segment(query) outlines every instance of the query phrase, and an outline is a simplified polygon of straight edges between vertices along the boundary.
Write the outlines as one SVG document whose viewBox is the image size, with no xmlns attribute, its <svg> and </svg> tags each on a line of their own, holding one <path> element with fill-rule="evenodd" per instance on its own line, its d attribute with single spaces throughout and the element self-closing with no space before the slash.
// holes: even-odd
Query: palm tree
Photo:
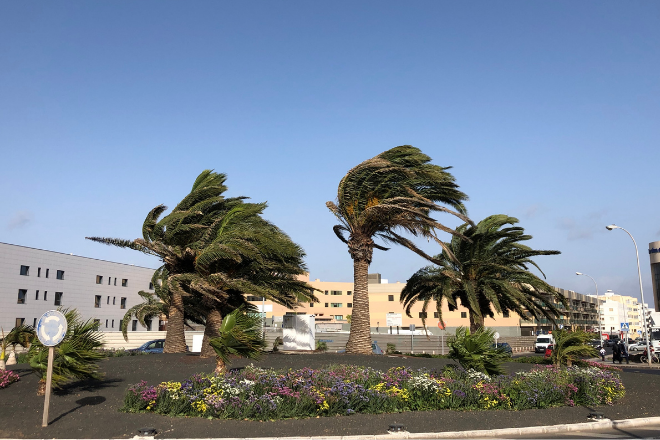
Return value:
<svg viewBox="0 0 660 440">
<path fill-rule="evenodd" d="M 103 376 L 98 372 L 97 362 L 106 356 L 99 349 L 103 346 L 102 337 L 98 330 L 98 324 L 91 319 L 84 322 L 78 310 L 59 309 L 65 316 L 68 324 L 67 332 L 63 340 L 55 349 L 55 356 L 53 361 L 52 386 L 57 389 L 71 380 L 94 379 L 99 379 Z M 41 378 L 39 383 L 38 394 L 42 396 L 45 392 L 48 357 L 48 347 L 43 346 L 38 338 L 34 338 L 28 352 L 29 362 L 36 374 Z"/>
<path fill-rule="evenodd" d="M 545 317 L 553 321 L 560 313 L 553 304 L 553 300 L 566 305 L 566 299 L 542 279 L 529 271 L 530 265 L 535 267 L 546 277 L 532 258 L 541 255 L 557 255 L 560 251 L 546 250 L 535 250 L 521 243 L 531 239 L 531 235 L 525 235 L 522 227 L 513 226 L 502 228 L 506 225 L 516 225 L 518 219 L 504 215 L 492 215 L 475 225 L 465 224 L 456 229 L 467 240 L 454 236 L 448 248 L 434 258 L 437 266 L 429 266 L 421 269 L 408 280 L 400 296 L 408 316 L 413 305 L 419 301 L 423 302 L 423 317 L 431 301 L 435 302 L 440 321 L 444 324 L 441 305 L 446 301 L 450 311 L 456 310 L 458 302 L 469 310 L 470 328 L 473 332 L 484 325 L 484 316 L 494 317 L 495 313 L 514 312 L 521 316 Z"/>
<path fill-rule="evenodd" d="M 401 231 L 434 240 L 444 247 L 444 243 L 437 238 L 437 230 L 455 234 L 453 230 L 441 224 L 429 215 L 433 212 L 449 213 L 469 222 L 462 202 L 468 197 L 459 190 L 452 175 L 447 171 L 450 167 L 442 167 L 430 164 L 431 159 L 418 149 L 408 145 L 392 148 L 352 168 L 340 182 L 336 202 L 326 202 L 327 206 L 340 222 L 333 230 L 340 240 L 347 244 L 354 266 L 354 296 L 350 336 L 346 348 L 347 353 L 372 354 L 367 276 L 374 248 L 384 250 L 389 249 L 374 243 L 374 238 L 401 245 L 421 256 L 432 261 L 432 257 L 421 250 L 410 240 L 400 235 Z M 453 211 L 437 203 L 448 205 L 457 211 Z"/>
<path fill-rule="evenodd" d="M 218 334 L 210 340 L 210 345 L 215 352 L 217 361 L 215 371 L 218 374 L 224 374 L 232 356 L 240 357 L 257 360 L 261 357 L 266 346 L 266 342 L 261 331 L 261 319 L 258 315 L 245 313 L 245 308 L 239 308 L 234 310 L 223 318 L 222 323 L 218 330 Z"/>
<path fill-rule="evenodd" d="M 587 343 L 595 338 L 594 334 L 586 332 L 580 330 L 571 332 L 564 330 L 555 330 L 553 333 L 554 343 L 550 358 L 552 363 L 557 366 L 562 365 L 571 366 L 573 362 L 585 357 L 594 357 L 598 356 L 597 350 Z"/>
<path fill-rule="evenodd" d="M 502 363 L 510 360 L 510 355 L 502 348 L 497 348 L 493 346 L 494 334 L 493 330 L 482 327 L 473 333 L 467 327 L 458 327 L 455 334 L 448 341 L 449 350 L 448 357 L 457 361 L 464 369 L 472 369 L 490 375 L 499 375 L 504 373 Z"/>
<path fill-rule="evenodd" d="M 195 275 L 195 261 L 199 253 L 199 248 L 196 244 L 207 232 L 214 223 L 219 214 L 242 202 L 243 197 L 224 198 L 226 176 L 206 169 L 196 179 L 189 194 L 166 216 L 159 220 L 160 216 L 167 210 L 166 206 L 160 205 L 151 210 L 145 219 L 142 230 L 143 238 L 132 240 L 96 237 L 86 237 L 90 240 L 109 245 L 137 250 L 146 254 L 156 256 L 161 259 L 168 274 L 167 285 L 170 297 L 167 332 L 164 353 L 186 352 L 184 329 L 185 319 L 184 302 L 183 297 L 194 293 L 189 290 L 191 276 Z"/>
<path fill-rule="evenodd" d="M 15 351 L 17 344 L 25 348 L 29 348 L 35 336 L 35 331 L 32 326 L 21 324 L 21 325 L 14 327 L 10 332 L 5 335 L 3 329 L 0 329 L 1 336 L 0 341 L 0 370 L 4 370 L 6 363 L 5 356 L 7 347 L 12 346 L 12 351 L 10 359 L 15 363 L 16 355 Z"/>
</svg>

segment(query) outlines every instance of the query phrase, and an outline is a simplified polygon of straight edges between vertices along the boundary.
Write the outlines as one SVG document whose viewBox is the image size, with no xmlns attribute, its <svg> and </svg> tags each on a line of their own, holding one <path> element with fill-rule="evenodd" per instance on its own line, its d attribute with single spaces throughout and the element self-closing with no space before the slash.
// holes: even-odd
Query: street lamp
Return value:
<svg viewBox="0 0 660 440">
<path fill-rule="evenodd" d="M 586 276 L 590 278 L 594 282 L 596 290 L 596 296 L 598 311 L 598 322 L 599 334 L 600 342 L 601 346 L 603 344 L 602 337 L 602 326 L 600 308 L 599 300 L 598 287 L 596 282 L 594 278 L 586 274 L 580 272 L 576 272 L 576 275 Z"/>
<path fill-rule="evenodd" d="M 638 275 L 640 290 L 642 304 L 644 304 L 644 296 L 642 282 L 641 271 L 639 261 L 639 257 L 638 248 L 636 242 L 634 238 L 626 229 L 616 225 L 613 224 L 606 226 L 606 230 L 620 229 L 626 232 L 630 237 L 635 245 L 637 261 Z M 652 358 L 650 347 L 650 341 L 649 334 L 647 330 L 646 320 L 644 320 L 644 331 L 647 336 L 646 340 L 647 350 L 647 355 L 649 367 L 651 366 Z"/>
</svg>

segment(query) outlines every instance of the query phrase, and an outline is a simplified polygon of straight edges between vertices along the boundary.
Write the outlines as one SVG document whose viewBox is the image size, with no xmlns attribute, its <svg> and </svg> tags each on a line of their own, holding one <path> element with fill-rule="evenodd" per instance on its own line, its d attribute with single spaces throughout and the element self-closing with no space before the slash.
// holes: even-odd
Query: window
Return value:
<svg viewBox="0 0 660 440">
<path fill-rule="evenodd" d="M 54 305 L 59 306 L 63 305 L 62 304 L 62 299 L 63 293 L 61 292 L 56 292 L 55 295 Z"/>
<path fill-rule="evenodd" d="M 116 305 L 116 297 L 113 297 L 113 305 Z"/>
<path fill-rule="evenodd" d="M 246 301 L 261 301 L 265 298 L 262 297 L 250 295 L 248 295 L 246 299 L 248 300 Z"/>
<path fill-rule="evenodd" d="M 105 328 L 108 328 L 108 321 L 110 320 L 106 319 L 105 322 Z"/>
<path fill-rule="evenodd" d="M 38 269 L 37 276 L 40 277 L 41 275 L 41 268 L 39 267 Z"/>
<path fill-rule="evenodd" d="M 137 320 L 133 320 L 132 323 L 132 331 L 137 331 L 137 326 L 138 322 Z"/>
<path fill-rule="evenodd" d="M 96 284 L 102 284 L 103 280 L 103 276 L 97 275 L 96 278 Z"/>
<path fill-rule="evenodd" d="M 101 306 L 101 296 L 96 294 L 94 302 L 94 307 L 96 308 L 100 308 Z"/>
<path fill-rule="evenodd" d="M 15 322 L 15 326 L 18 327 L 24 324 L 25 318 L 16 318 Z"/>
<path fill-rule="evenodd" d="M 331 305 L 329 306 L 336 308 L 343 307 L 343 304 L 341 303 L 331 303 Z"/>
<path fill-rule="evenodd" d="M 434 318 L 438 318 L 439 320 L 439 314 L 438 312 L 434 312 Z"/>
<path fill-rule="evenodd" d="M 120 309 L 126 309 L 126 302 L 127 298 L 123 297 L 120 300 Z"/>
<path fill-rule="evenodd" d="M 40 299 L 39 298 L 39 290 L 36 290 L 35 299 L 36 300 Z"/>
<path fill-rule="evenodd" d="M 423 319 L 427 318 L 427 312 L 419 312 L 419 318 L 425 318 Z"/>
<path fill-rule="evenodd" d="M 62 270 L 57 270 L 56 275 L 56 279 L 60 280 L 64 280 L 64 271 Z"/>
<path fill-rule="evenodd" d="M 109 305 L 110 301 L 110 297 L 108 296 L 107 295 L 107 300 L 106 304 Z"/>
<path fill-rule="evenodd" d="M 510 315 L 509 311 L 503 311 L 502 316 L 503 314 L 503 318 L 509 318 L 510 316 Z"/>
<path fill-rule="evenodd" d="M 467 318 L 467 312 L 461 312 L 461 318 Z"/>
<path fill-rule="evenodd" d="M 350 303 L 347 303 L 347 308 L 352 308 L 352 305 L 354 304 Z"/>
<path fill-rule="evenodd" d="M 47 301 L 47 291 L 44 291 L 44 301 Z"/>
<path fill-rule="evenodd" d="M 613 312 L 613 308 L 609 308 L 609 311 L 612 312 Z"/>
<path fill-rule="evenodd" d="M 334 315 L 335 320 L 339 320 L 340 321 L 344 319 L 343 315 Z"/>
<path fill-rule="evenodd" d="M 29 276 L 29 266 L 21 265 L 20 268 L 20 275 L 25 276 Z"/>
<path fill-rule="evenodd" d="M 45 278 L 48 278 L 49 276 L 49 270 L 47 267 L 45 274 Z"/>
<path fill-rule="evenodd" d="M 325 304 L 326 309 L 329 305 L 329 303 L 325 303 Z"/>
<path fill-rule="evenodd" d="M 394 301 L 394 295 L 388 295 L 388 301 Z"/>
<path fill-rule="evenodd" d="M 328 295 L 329 293 L 328 289 L 327 291 L 326 289 L 324 292 L 325 295 Z"/>
<path fill-rule="evenodd" d="M 108 285 L 112 284 L 111 283 L 111 279 L 113 278 L 109 277 L 108 278 Z"/>
<path fill-rule="evenodd" d="M 23 289 L 19 289 L 18 291 L 18 295 L 17 304 L 25 304 L 26 302 L 27 290 Z"/>
<path fill-rule="evenodd" d="M 149 284 L 149 290 L 154 290 L 154 285 L 151 281 Z"/>
<path fill-rule="evenodd" d="M 309 307 L 314 307 L 314 303 L 309 303 Z"/>
<path fill-rule="evenodd" d="M 117 284 L 117 279 L 115 276 L 114 281 L 114 286 L 118 285 Z"/>
<path fill-rule="evenodd" d="M 114 328 L 114 318 L 111 322 L 111 328 Z"/>
<path fill-rule="evenodd" d="M 352 295 L 352 291 L 347 291 L 347 295 L 350 295 L 348 296 Z"/>
<path fill-rule="evenodd" d="M 96 328 L 97 332 L 100 326 L 100 320 L 98 319 L 94 319 L 93 321 L 95 325 L 95 330 Z"/>
<path fill-rule="evenodd" d="M 342 295 L 342 291 L 334 291 L 334 290 L 329 293 L 332 295 Z"/>
<path fill-rule="evenodd" d="M 127 287 L 128 279 L 122 279 L 121 285 L 123 286 L 121 287 Z"/>
<path fill-rule="evenodd" d="M 37 319 L 38 318 L 33 318 L 33 325 L 32 327 L 36 329 Z"/>
</svg>

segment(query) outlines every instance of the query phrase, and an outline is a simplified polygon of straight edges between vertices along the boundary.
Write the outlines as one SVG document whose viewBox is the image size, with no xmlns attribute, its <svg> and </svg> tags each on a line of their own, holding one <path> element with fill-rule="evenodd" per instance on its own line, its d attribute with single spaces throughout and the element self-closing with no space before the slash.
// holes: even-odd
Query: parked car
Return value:
<svg viewBox="0 0 660 440">
<path fill-rule="evenodd" d="M 552 344 L 546 347 L 545 354 L 544 358 L 550 358 L 552 354 L 553 346 Z"/>
<path fill-rule="evenodd" d="M 610 337 L 610 338 L 605 340 L 604 346 L 607 347 L 612 347 L 620 341 L 620 338 L 616 337 Z"/>
<path fill-rule="evenodd" d="M 164 344 L 166 339 L 159 339 L 157 340 L 153 340 L 147 342 L 141 346 L 132 350 L 133 351 L 140 351 L 148 353 L 163 353 Z"/>
<path fill-rule="evenodd" d="M 544 353 L 547 347 L 552 344 L 554 343 L 554 339 L 552 335 L 539 335 L 536 340 L 535 347 L 535 352 L 538 353 Z"/>
<path fill-rule="evenodd" d="M 646 341 L 637 341 L 637 342 L 629 344 L 628 346 L 628 350 L 629 352 L 644 351 L 646 348 Z"/>
<path fill-rule="evenodd" d="M 492 346 L 494 348 L 499 348 L 504 349 L 504 351 L 510 355 L 512 355 L 512 351 L 513 352 L 511 347 L 508 343 L 504 342 L 502 343 L 496 343 L 498 344 L 493 343 Z"/>
</svg>

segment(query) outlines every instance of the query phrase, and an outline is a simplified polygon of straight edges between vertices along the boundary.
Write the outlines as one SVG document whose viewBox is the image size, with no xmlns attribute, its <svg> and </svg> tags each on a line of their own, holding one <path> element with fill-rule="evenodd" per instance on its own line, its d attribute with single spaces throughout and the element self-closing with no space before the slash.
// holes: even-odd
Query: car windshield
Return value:
<svg viewBox="0 0 660 440">
<path fill-rule="evenodd" d="M 537 341 L 537 343 L 548 343 L 550 342 L 550 338 L 538 338 Z"/>
<path fill-rule="evenodd" d="M 660 340 L 660 330 L 653 330 L 651 333 L 651 340 Z"/>
</svg>

